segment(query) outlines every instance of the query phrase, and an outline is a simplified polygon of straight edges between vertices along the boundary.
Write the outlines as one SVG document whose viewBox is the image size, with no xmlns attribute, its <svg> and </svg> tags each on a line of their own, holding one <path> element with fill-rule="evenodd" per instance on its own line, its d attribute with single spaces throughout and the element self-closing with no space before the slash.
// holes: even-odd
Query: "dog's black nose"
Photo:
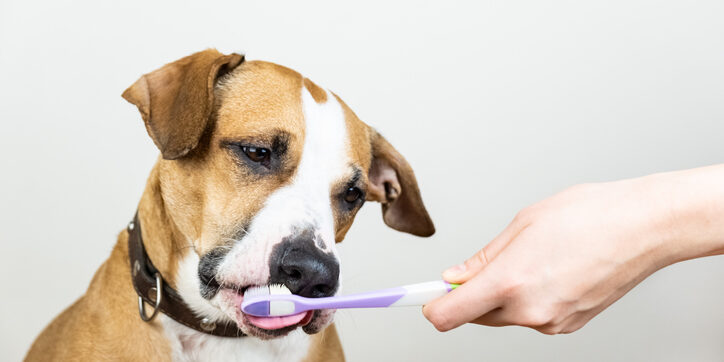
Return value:
<svg viewBox="0 0 724 362">
<path fill-rule="evenodd" d="M 315 245 L 313 232 L 306 232 L 298 236 L 288 238 L 274 248 L 271 255 L 270 266 L 270 284 L 283 284 L 294 294 L 306 297 L 324 297 L 333 295 L 338 288 L 339 270 L 339 264 L 335 256 L 331 253 L 326 253 Z"/>
</svg>

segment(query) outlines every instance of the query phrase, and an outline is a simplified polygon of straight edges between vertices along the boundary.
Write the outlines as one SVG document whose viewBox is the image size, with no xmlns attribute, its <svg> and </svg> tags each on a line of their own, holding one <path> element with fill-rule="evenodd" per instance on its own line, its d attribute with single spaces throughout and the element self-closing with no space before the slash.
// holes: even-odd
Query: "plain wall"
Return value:
<svg viewBox="0 0 724 362">
<path fill-rule="evenodd" d="M 419 239 L 384 227 L 378 204 L 366 204 L 341 247 L 345 292 L 354 292 L 438 278 L 440 271 L 467 258 L 503 229 L 519 209 L 576 183 L 604 181 L 724 162 L 724 2 L 718 1 L 568 1 L 424 2 L 368 1 L 352 3 L 326 2 L 43 1 L 1 0 L 0 5 L 0 231 L 0 360 L 20 360 L 44 325 L 82 294 L 93 274 L 109 254 L 118 233 L 131 218 L 157 153 L 136 110 L 119 95 L 142 74 L 206 47 L 246 52 L 248 59 L 263 59 L 289 66 L 340 95 L 363 120 L 377 128 L 411 161 L 438 232 L 430 239 Z M 445 334 L 437 332 L 416 309 L 339 311 L 336 318 L 348 360 L 415 361 L 721 361 L 724 357 L 724 256 L 681 263 L 656 273 L 582 329 L 570 335 L 547 336 L 526 328 L 466 326 Z"/>
</svg>

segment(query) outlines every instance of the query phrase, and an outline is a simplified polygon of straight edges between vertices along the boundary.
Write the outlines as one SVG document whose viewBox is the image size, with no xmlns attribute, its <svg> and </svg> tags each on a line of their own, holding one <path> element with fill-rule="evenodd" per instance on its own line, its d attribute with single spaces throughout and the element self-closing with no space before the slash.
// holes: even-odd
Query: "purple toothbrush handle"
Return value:
<svg viewBox="0 0 724 362">
<path fill-rule="evenodd" d="M 365 308 L 388 307 L 406 294 L 406 290 L 401 287 L 395 287 L 366 293 L 362 293 L 351 295 L 335 297 L 319 298 L 311 298 L 305 299 L 304 304 L 311 309 L 325 309 L 332 308 L 336 309 L 349 308 Z"/>
<path fill-rule="evenodd" d="M 317 298 L 307 298 L 294 295 L 272 295 L 268 296 L 270 303 L 276 299 L 289 301 L 293 300 L 295 304 L 295 313 L 299 313 L 307 310 L 324 309 L 363 308 L 375 308 L 388 307 L 406 294 L 406 290 L 401 287 L 396 287 L 372 292 L 341 296 Z"/>
</svg>

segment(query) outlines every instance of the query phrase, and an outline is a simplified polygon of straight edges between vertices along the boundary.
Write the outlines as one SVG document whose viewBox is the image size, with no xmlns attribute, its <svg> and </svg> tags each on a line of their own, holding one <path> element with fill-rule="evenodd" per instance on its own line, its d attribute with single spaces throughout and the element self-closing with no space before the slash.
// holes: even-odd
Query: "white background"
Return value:
<svg viewBox="0 0 724 362">
<path fill-rule="evenodd" d="M 385 228 L 377 204 L 366 205 L 341 247 L 346 293 L 435 279 L 444 268 L 462 261 L 496 235 L 521 208 L 575 183 L 610 180 L 724 162 L 724 4 L 720 1 L 616 1 L 356 2 L 306 2 L 62 1 L 0 1 L 0 9 L 0 360 L 20 360 L 41 328 L 83 293 L 93 274 L 108 255 L 119 232 L 133 214 L 157 153 L 136 110 L 119 96 L 141 74 L 205 47 L 247 52 L 248 58 L 268 60 L 294 68 L 319 84 L 337 92 L 363 120 L 377 127 L 408 159 L 414 167 L 438 233 L 430 239 L 420 239 Z M 469 325 L 441 335 L 425 320 L 418 309 L 339 311 L 337 321 L 349 361 L 721 361 L 724 357 L 724 257 L 713 257 L 672 266 L 653 275 L 581 330 L 571 335 L 548 336 L 520 327 L 494 328 Z"/>
</svg>

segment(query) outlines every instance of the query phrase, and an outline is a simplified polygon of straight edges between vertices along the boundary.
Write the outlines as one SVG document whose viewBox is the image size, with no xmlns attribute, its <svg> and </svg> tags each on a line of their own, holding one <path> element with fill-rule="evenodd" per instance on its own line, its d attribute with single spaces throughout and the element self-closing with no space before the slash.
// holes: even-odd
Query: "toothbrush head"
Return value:
<svg viewBox="0 0 724 362">
<path fill-rule="evenodd" d="M 293 296 L 290 290 L 282 284 L 272 284 L 270 285 L 249 287 L 244 293 L 243 300 L 241 307 L 242 312 L 249 315 L 261 317 L 279 316 L 294 315 L 296 309 L 294 301 L 288 299 L 284 296 Z"/>
</svg>

